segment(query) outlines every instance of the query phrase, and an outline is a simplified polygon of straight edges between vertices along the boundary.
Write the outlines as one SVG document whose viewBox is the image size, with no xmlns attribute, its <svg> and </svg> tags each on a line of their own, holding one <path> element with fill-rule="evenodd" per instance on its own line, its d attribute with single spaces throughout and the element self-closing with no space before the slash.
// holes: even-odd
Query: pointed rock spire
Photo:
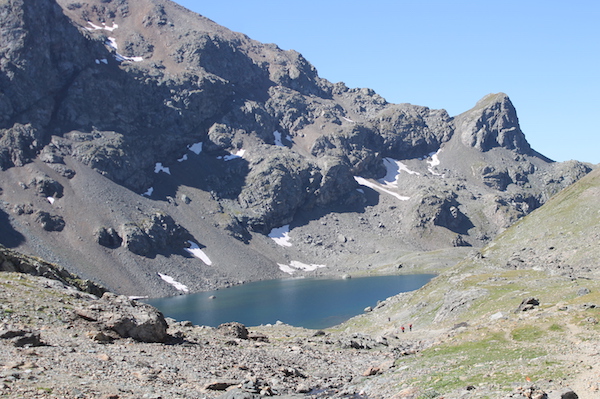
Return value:
<svg viewBox="0 0 600 399">
<path fill-rule="evenodd" d="M 478 102 L 474 108 L 459 115 L 455 118 L 456 132 L 461 135 L 462 142 L 468 146 L 474 147 L 482 151 L 487 151 L 495 147 L 502 147 L 513 150 L 519 153 L 531 153 L 531 148 L 520 128 L 515 108 L 507 95 L 503 93 L 488 94 Z"/>
</svg>

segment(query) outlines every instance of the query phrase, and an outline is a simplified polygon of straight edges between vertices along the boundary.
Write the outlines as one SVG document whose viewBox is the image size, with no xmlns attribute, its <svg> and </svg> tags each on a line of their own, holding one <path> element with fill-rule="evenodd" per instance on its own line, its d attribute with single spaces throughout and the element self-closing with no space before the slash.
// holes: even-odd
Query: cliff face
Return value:
<svg viewBox="0 0 600 399">
<path fill-rule="evenodd" d="M 282 275 L 278 264 L 294 260 L 354 268 L 368 263 L 364 255 L 376 251 L 388 253 L 380 263 L 396 262 L 398 253 L 481 244 L 546 201 L 548 197 L 591 170 L 581 163 L 554 164 L 531 149 L 520 129 L 516 112 L 506 94 L 487 95 L 473 109 L 453 118 L 444 111 L 406 104 L 390 104 L 370 89 L 353 89 L 321 79 L 313 66 L 298 53 L 254 41 L 168 1 L 86 0 L 24 0 L 0 3 L 0 186 L 3 190 L 0 217 L 6 220 L 0 242 L 67 263 L 71 269 L 104 282 L 118 292 L 141 291 L 158 295 L 171 292 L 155 273 L 164 270 L 189 280 L 193 290 Z M 277 227 L 291 224 L 293 248 L 281 248 L 265 236 Z M 195 268 L 189 250 L 197 245 L 216 259 Z"/>
</svg>

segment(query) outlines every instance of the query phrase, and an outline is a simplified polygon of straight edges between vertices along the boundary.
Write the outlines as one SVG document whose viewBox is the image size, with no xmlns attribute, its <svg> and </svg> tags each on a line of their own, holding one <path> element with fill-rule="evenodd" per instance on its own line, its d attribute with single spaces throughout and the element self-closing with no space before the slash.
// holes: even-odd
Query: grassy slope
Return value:
<svg viewBox="0 0 600 399">
<path fill-rule="evenodd" d="M 398 334 L 399 326 L 414 323 L 415 331 L 406 334 L 406 339 L 428 339 L 436 341 L 434 345 L 417 355 L 398 359 L 393 375 L 379 378 L 381 384 L 390 385 L 390 394 L 407 393 L 407 397 L 457 397 L 469 386 L 475 387 L 467 397 L 498 397 L 514 390 L 516 386 L 536 384 L 547 391 L 558 390 L 567 384 L 577 391 L 580 398 L 594 397 L 598 388 L 591 371 L 600 365 L 593 355 L 597 353 L 600 311 L 588 304 L 600 304 L 600 288 L 596 268 L 600 259 L 600 170 L 596 170 L 503 233 L 482 251 L 482 256 L 475 256 L 446 271 L 420 290 L 388 300 L 374 312 L 356 317 L 338 329 L 350 331 L 360 330 L 375 334 Z M 540 306 L 531 311 L 514 313 L 522 300 L 529 297 L 539 298 Z M 507 266 L 507 261 L 516 254 L 525 261 L 519 269 Z"/>
</svg>

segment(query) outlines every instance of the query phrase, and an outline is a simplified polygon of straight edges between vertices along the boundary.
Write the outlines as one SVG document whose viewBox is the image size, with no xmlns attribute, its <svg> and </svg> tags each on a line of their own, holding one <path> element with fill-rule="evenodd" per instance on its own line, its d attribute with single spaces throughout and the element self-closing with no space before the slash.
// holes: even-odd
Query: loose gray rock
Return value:
<svg viewBox="0 0 600 399">
<path fill-rule="evenodd" d="M 540 303 L 538 299 L 531 297 L 523 300 L 519 306 L 515 311 L 515 313 L 523 312 L 531 310 L 538 306 L 539 306 Z"/>
<path fill-rule="evenodd" d="M 33 347 L 46 345 L 41 341 L 40 333 L 39 331 L 35 331 L 23 329 L 10 329 L 8 330 L 0 330 L 0 339 L 5 339 L 10 341 L 13 346 L 18 347 Z"/>
<path fill-rule="evenodd" d="M 131 300 L 124 296 L 119 296 L 107 292 L 97 301 L 86 309 L 79 309 L 76 313 L 87 320 L 97 321 L 101 327 L 114 331 L 124 338 L 130 337 L 138 341 L 145 342 L 165 342 L 168 337 L 167 330 L 168 326 L 162 313 L 155 308 L 149 305 Z"/>
<path fill-rule="evenodd" d="M 248 331 L 246 327 L 242 324 L 237 322 L 230 322 L 228 323 L 224 323 L 218 326 L 218 330 L 224 335 L 242 339 L 248 339 Z"/>
</svg>

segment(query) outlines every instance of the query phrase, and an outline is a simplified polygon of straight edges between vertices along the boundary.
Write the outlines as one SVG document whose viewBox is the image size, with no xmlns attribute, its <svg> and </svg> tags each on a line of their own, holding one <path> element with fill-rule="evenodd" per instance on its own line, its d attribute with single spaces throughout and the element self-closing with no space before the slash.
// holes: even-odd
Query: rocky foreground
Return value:
<svg viewBox="0 0 600 399">
<path fill-rule="evenodd" d="M 407 313 L 396 309 L 407 300 L 398 297 L 385 300 L 371 313 L 360 317 L 341 327 L 325 331 L 308 330 L 281 324 L 248 328 L 238 323 L 229 323 L 214 328 L 166 319 L 152 307 L 109 293 L 99 298 L 52 279 L 20 273 L 1 272 L 0 280 L 0 398 L 256 398 L 267 396 L 294 398 L 350 397 L 355 398 L 473 398 L 494 397 L 527 398 L 590 398 L 595 396 L 576 395 L 567 385 L 576 376 L 585 385 L 584 394 L 598 395 L 597 371 L 587 364 L 598 353 L 592 331 L 583 331 L 598 324 L 595 305 L 554 308 L 542 312 L 536 299 L 523 303 L 516 316 L 501 314 L 478 326 L 463 323 L 439 330 L 415 327 L 402 333 L 397 319 Z M 558 353 L 567 347 L 555 337 L 542 344 L 549 349 L 543 354 L 538 343 L 517 337 L 514 331 L 527 331 L 528 325 L 542 326 L 557 315 L 566 321 L 555 329 L 575 329 L 568 343 L 572 353 Z M 436 384 L 458 372 L 458 388 L 443 396 L 436 391 Z M 509 371 L 512 384 L 498 384 L 498 376 Z M 377 327 L 378 333 L 360 333 L 370 327 Z M 489 351 L 491 358 L 481 358 L 480 350 Z M 584 327 L 573 321 L 573 317 L 584 319 Z M 469 354 L 463 347 L 471 343 L 475 345 Z M 461 365 L 466 359 L 477 364 Z M 511 337 L 507 344 L 501 336 Z"/>
<path fill-rule="evenodd" d="M 389 336 L 376 338 L 361 334 L 338 334 L 300 329 L 285 325 L 276 325 L 247 330 L 242 324 L 232 323 L 216 328 L 205 327 L 163 318 L 159 312 L 147 305 L 133 302 L 125 297 L 107 293 L 100 299 L 67 286 L 54 280 L 17 273 L 0 273 L 0 397 L 69 398 L 195 398 L 206 397 L 249 398 L 265 396 L 309 397 L 341 397 L 347 395 L 361 397 L 362 386 L 370 376 L 380 374 L 394 367 L 397 360 L 430 345 L 433 341 L 415 333 L 406 333 L 404 339 Z"/>
</svg>

